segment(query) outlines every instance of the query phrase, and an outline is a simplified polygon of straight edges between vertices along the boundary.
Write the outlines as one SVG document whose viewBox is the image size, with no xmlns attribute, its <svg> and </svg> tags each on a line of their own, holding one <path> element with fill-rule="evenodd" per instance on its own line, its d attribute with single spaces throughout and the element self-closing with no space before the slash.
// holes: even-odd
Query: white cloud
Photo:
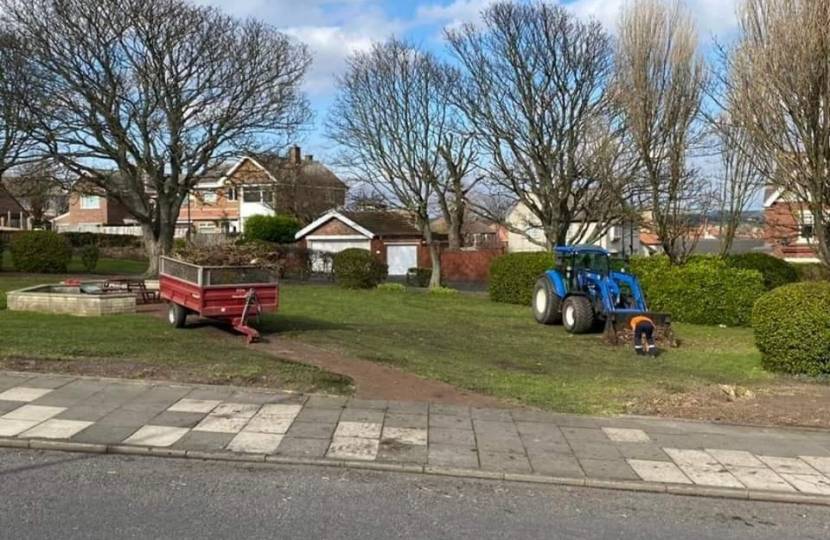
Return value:
<svg viewBox="0 0 830 540">
<path fill-rule="evenodd" d="M 425 3 L 419 6 L 416 13 L 415 23 L 420 25 L 435 24 L 454 26 L 458 25 L 462 23 L 475 21 L 479 18 L 480 14 L 493 0 L 455 0 L 448 4 L 434 3 Z"/>
</svg>

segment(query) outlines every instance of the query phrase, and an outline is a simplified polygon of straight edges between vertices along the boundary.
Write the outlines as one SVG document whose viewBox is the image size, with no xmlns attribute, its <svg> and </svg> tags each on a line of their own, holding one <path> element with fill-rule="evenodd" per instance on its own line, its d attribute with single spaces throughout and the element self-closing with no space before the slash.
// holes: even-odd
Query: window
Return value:
<svg viewBox="0 0 830 540">
<path fill-rule="evenodd" d="M 200 223 L 199 222 L 198 231 L 201 234 L 211 234 L 216 232 L 216 225 L 212 222 L 204 222 Z"/>
<path fill-rule="evenodd" d="M 206 204 L 213 204 L 217 202 L 217 193 L 212 191 L 208 191 L 203 194 L 203 199 Z"/>
<path fill-rule="evenodd" d="M 243 190 L 243 201 L 247 203 L 262 203 L 262 191 L 254 188 L 250 188 Z"/>
<path fill-rule="evenodd" d="M 229 188 L 227 192 L 227 199 L 229 202 L 233 202 L 237 200 L 238 196 L 237 189 L 235 188 Z"/>
<path fill-rule="evenodd" d="M 81 209 L 86 210 L 96 210 L 100 208 L 100 197 L 93 195 L 85 195 L 80 197 L 80 205 Z"/>
<path fill-rule="evenodd" d="M 807 243 L 811 242 L 814 236 L 814 216 L 810 213 L 803 213 L 800 220 L 799 233 L 799 242 L 803 243 Z"/>
</svg>

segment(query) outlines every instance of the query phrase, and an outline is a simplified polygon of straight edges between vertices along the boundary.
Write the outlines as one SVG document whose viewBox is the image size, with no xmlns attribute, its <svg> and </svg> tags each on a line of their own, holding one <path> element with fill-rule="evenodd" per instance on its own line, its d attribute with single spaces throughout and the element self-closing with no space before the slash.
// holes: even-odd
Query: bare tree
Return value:
<svg viewBox="0 0 830 540">
<path fill-rule="evenodd" d="M 747 132 L 747 143 L 773 162 L 774 170 L 766 173 L 767 180 L 792 201 L 796 221 L 809 214 L 813 220 L 814 246 L 824 265 L 830 266 L 830 62 L 830 3 L 825 0 L 742 0 L 739 9 L 739 36 L 733 48 L 727 51 L 728 89 L 734 120 Z"/>
<path fill-rule="evenodd" d="M 34 80 L 33 67 L 27 59 L 27 48 L 20 35 L 7 25 L 0 23 L 0 178 L 11 167 L 18 163 L 21 157 L 29 153 L 32 148 L 32 140 L 29 135 L 30 125 L 27 104 L 34 105 L 38 101 Z"/>
<path fill-rule="evenodd" d="M 343 165 L 355 169 L 376 195 L 383 196 L 390 205 L 412 213 L 429 247 L 432 263 L 431 287 L 441 286 L 440 252 L 430 225 L 430 207 L 436 203 L 454 219 L 459 219 L 448 209 L 455 196 L 465 197 L 454 190 L 459 185 L 463 186 L 473 161 L 470 144 L 457 130 L 447 90 L 457 80 L 454 72 L 438 61 L 436 57 L 405 42 L 394 39 L 373 45 L 370 51 L 356 53 L 349 58 L 347 71 L 338 81 L 338 93 L 328 121 L 329 136 L 341 147 Z"/>
<path fill-rule="evenodd" d="M 7 174 L 3 181 L 8 190 L 29 214 L 35 227 L 41 227 L 46 221 L 46 216 L 48 212 L 59 214 L 66 210 L 68 205 L 68 198 L 65 194 L 65 188 L 68 184 L 67 180 L 55 164 L 47 160 L 22 164 Z"/>
<path fill-rule="evenodd" d="M 715 124 L 718 137 L 722 176 L 718 203 L 720 226 L 720 255 L 724 257 L 729 254 L 738 229 L 743 221 L 743 217 L 754 197 L 763 186 L 766 157 L 757 152 L 749 139 L 747 131 L 733 122 L 728 114 L 723 114 Z"/>
<path fill-rule="evenodd" d="M 158 256 L 169 251 L 182 202 L 203 173 L 232 157 L 278 146 L 311 116 L 300 86 L 311 60 L 305 48 L 256 20 L 238 21 L 213 8 L 197 7 L 183 0 L 2 0 L 3 18 L 25 39 L 30 59 L 38 68 L 40 88 L 50 97 L 49 107 L 33 109 L 35 136 L 54 160 L 106 192 L 125 206 L 142 227 L 151 273 L 157 272 Z M 107 164 L 119 174 L 101 173 L 102 164 Z"/>
<path fill-rule="evenodd" d="M 698 35 L 691 17 L 679 0 L 636 0 L 623 9 L 619 24 L 619 38 L 616 56 L 616 83 L 615 100 L 625 119 L 631 141 L 640 161 L 643 184 L 650 215 L 649 224 L 660 239 L 664 251 L 674 264 L 684 262 L 694 247 L 697 235 L 693 234 L 694 214 L 706 213 L 713 197 L 708 182 L 689 162 L 692 153 L 703 145 L 706 133 L 703 99 L 707 77 L 705 61 L 699 51 Z"/>
<path fill-rule="evenodd" d="M 510 197 L 514 205 L 526 209 L 528 223 L 503 223 L 513 231 L 546 248 L 598 238 L 621 217 L 624 208 L 622 192 L 626 183 L 625 150 L 621 144 L 620 127 L 613 117 L 609 105 L 608 83 L 612 72 L 613 49 L 610 37 L 596 21 L 584 22 L 562 6 L 543 2 L 524 4 L 496 2 L 484 10 L 481 25 L 469 24 L 447 31 L 450 51 L 461 66 L 464 77 L 455 94 L 456 103 L 461 108 L 489 166 L 487 177 L 490 191 Z M 481 207 L 476 212 L 487 214 L 489 209 Z"/>
</svg>

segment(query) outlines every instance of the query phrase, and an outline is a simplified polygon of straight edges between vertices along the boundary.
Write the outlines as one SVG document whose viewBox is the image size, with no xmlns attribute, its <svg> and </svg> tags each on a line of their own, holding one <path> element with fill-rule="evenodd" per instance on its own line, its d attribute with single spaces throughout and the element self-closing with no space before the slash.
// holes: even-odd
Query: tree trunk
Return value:
<svg viewBox="0 0 830 540">
<path fill-rule="evenodd" d="M 451 251 L 457 251 L 461 249 L 462 245 L 461 241 L 460 224 L 456 223 L 454 219 L 449 225 L 448 232 L 448 249 Z"/>
<path fill-rule="evenodd" d="M 422 226 L 422 233 L 427 244 L 432 262 L 432 272 L 429 285 L 429 288 L 439 288 L 442 286 L 441 273 L 442 273 L 441 269 L 440 250 L 438 244 L 434 241 L 429 222 L 428 218 Z"/>
<path fill-rule="evenodd" d="M 142 224 L 143 239 L 145 250 L 147 254 L 149 262 L 148 269 L 146 273 L 147 277 L 156 277 L 159 273 L 159 257 L 170 253 L 172 249 L 175 232 L 175 222 L 171 222 L 167 219 L 161 219 L 157 226 L 148 223 Z"/>
</svg>

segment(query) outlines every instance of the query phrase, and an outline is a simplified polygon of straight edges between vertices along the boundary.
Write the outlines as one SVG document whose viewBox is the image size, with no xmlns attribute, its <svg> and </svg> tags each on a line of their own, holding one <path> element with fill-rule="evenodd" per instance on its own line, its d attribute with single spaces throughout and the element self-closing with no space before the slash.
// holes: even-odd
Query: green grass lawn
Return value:
<svg viewBox="0 0 830 540">
<path fill-rule="evenodd" d="M 332 393 L 351 393 L 350 379 L 312 367 L 285 361 L 246 348 L 242 337 L 224 335 L 220 330 L 205 328 L 172 329 L 162 319 L 146 315 L 130 315 L 96 318 L 88 318 L 5 311 L 5 292 L 27 286 L 55 281 L 58 276 L 21 276 L 13 274 L 0 274 L 0 369 L 18 369 L 31 359 L 38 362 L 36 369 L 63 372 L 164 379 L 195 382 L 253 385 L 301 391 Z"/>
<path fill-rule="evenodd" d="M 266 318 L 268 329 L 347 352 L 361 358 L 398 367 L 468 389 L 551 410 L 582 413 L 617 413 L 623 411 L 626 403 L 648 391 L 684 392 L 710 383 L 749 384 L 773 381 L 773 377 L 762 370 L 750 330 L 677 325 L 676 330 L 683 341 L 682 348 L 665 352 L 658 361 L 636 357 L 629 348 L 613 348 L 603 343 L 598 335 L 571 336 L 560 327 L 546 327 L 536 324 L 529 308 L 493 303 L 477 296 L 439 297 L 417 292 L 397 293 L 346 291 L 331 287 L 284 285 L 281 311 Z"/>
<path fill-rule="evenodd" d="M 105 259 L 103 258 L 98 260 L 98 264 L 92 274 L 101 275 L 132 274 L 141 274 L 145 272 L 148 265 L 147 261 L 137 261 L 114 259 Z M 14 272 L 14 267 L 13 262 L 10 254 L 7 249 L 3 254 L 0 269 L 6 272 Z M 85 273 L 82 263 L 78 257 L 74 257 L 67 268 L 67 273 L 72 274 Z"/>
</svg>

